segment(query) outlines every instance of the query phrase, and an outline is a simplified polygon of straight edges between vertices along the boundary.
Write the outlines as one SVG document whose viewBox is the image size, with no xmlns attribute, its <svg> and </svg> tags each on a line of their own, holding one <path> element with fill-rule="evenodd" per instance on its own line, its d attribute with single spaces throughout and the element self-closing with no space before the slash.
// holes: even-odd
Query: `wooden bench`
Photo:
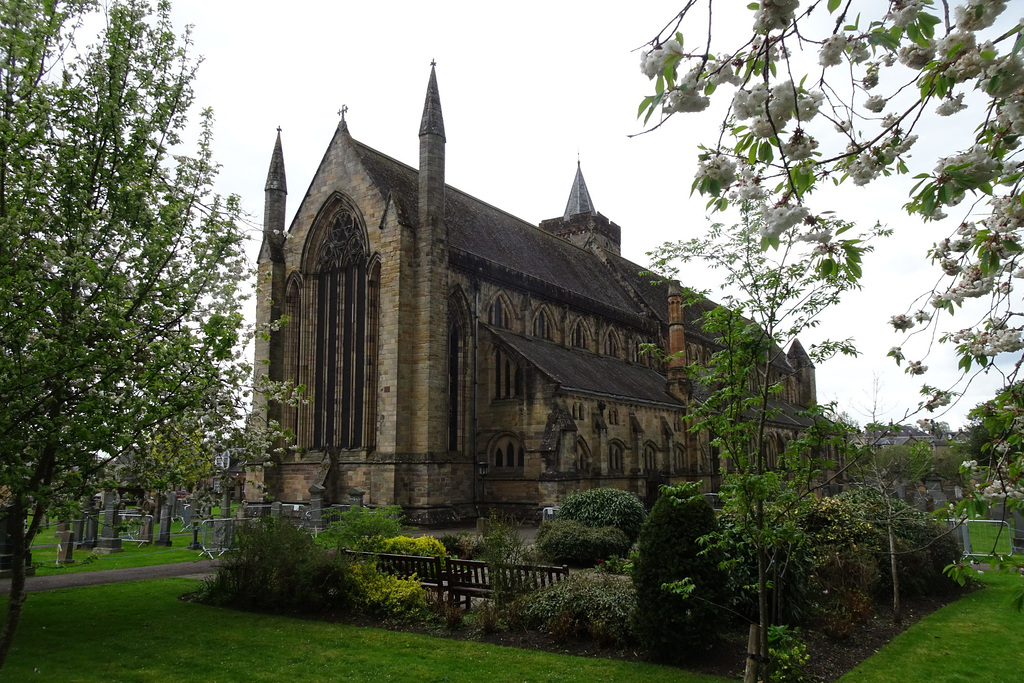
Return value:
<svg viewBox="0 0 1024 683">
<path fill-rule="evenodd" d="M 494 586 L 492 573 L 486 562 L 475 560 L 462 560 L 455 558 L 446 558 L 447 578 L 447 591 L 449 600 L 469 607 L 473 597 L 489 597 L 493 592 Z M 515 565 L 500 569 L 504 585 L 521 587 L 528 591 L 535 590 L 551 585 L 567 577 L 569 573 L 568 566 L 557 567 L 543 566 Z"/>
<path fill-rule="evenodd" d="M 493 592 L 492 574 L 486 562 L 453 558 L 401 555 L 382 553 L 360 552 L 345 549 L 345 553 L 351 556 L 374 560 L 381 571 L 394 576 L 407 579 L 414 576 L 422 585 L 438 594 L 446 594 L 449 601 L 469 607 L 473 597 L 490 597 Z M 551 585 L 566 578 L 569 573 L 568 566 L 555 567 L 543 566 L 517 565 L 501 569 L 505 576 L 505 585 L 520 586 L 528 590 L 534 590 Z"/>
<path fill-rule="evenodd" d="M 446 574 L 443 559 L 439 556 L 430 557 L 366 552 L 361 552 L 344 549 L 347 555 L 375 560 L 379 570 L 387 574 L 406 579 L 414 576 L 423 586 L 436 592 L 443 590 L 446 586 Z"/>
</svg>

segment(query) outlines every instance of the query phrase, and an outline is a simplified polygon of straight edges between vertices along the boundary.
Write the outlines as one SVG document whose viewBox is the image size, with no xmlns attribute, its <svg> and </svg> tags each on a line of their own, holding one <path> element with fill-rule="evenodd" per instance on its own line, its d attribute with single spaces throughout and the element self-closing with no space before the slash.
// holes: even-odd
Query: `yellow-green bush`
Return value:
<svg viewBox="0 0 1024 683">
<path fill-rule="evenodd" d="M 415 577 L 403 579 L 381 573 L 373 562 L 353 564 L 351 569 L 357 588 L 356 604 L 362 609 L 382 616 L 399 619 L 413 619 L 423 615 L 428 608 L 426 592 Z"/>
<path fill-rule="evenodd" d="M 417 537 L 401 536 L 385 538 L 379 536 L 368 539 L 358 544 L 358 550 L 370 552 L 431 557 L 436 556 L 447 556 L 446 547 L 435 538 L 428 536 Z"/>
</svg>

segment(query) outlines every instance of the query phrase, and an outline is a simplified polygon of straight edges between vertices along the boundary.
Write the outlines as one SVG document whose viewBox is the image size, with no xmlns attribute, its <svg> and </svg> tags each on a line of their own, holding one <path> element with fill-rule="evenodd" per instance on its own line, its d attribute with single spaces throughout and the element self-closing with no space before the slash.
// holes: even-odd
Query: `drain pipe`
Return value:
<svg viewBox="0 0 1024 683">
<path fill-rule="evenodd" d="M 479 362 L 478 354 L 479 342 L 479 308 L 480 286 L 479 280 L 475 280 L 473 284 L 474 294 L 472 336 L 472 386 L 471 421 L 470 432 L 471 468 L 473 472 L 473 496 L 478 520 L 480 516 L 480 500 L 477 496 L 477 489 L 479 482 L 478 468 L 476 464 L 477 459 L 478 397 L 478 384 Z"/>
</svg>

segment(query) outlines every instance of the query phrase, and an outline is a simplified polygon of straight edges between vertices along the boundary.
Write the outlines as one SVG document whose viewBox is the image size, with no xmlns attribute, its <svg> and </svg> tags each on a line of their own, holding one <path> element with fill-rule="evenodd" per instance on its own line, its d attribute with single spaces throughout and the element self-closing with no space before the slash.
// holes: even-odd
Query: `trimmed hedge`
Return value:
<svg viewBox="0 0 1024 683">
<path fill-rule="evenodd" d="M 627 645 L 635 641 L 634 618 L 636 607 L 636 592 L 631 581 L 623 577 L 589 571 L 572 573 L 567 579 L 522 597 L 516 603 L 520 624 L 527 629 L 543 629 L 558 641 L 588 635 L 602 645 Z"/>
<path fill-rule="evenodd" d="M 570 493 L 561 503 L 557 515 L 557 520 L 572 520 L 589 527 L 602 527 L 613 526 L 623 531 L 631 543 L 635 542 L 646 517 L 646 511 L 641 501 L 633 494 L 619 489 L 609 488 L 597 488 Z"/>
<path fill-rule="evenodd" d="M 699 492 L 699 484 L 684 484 L 676 487 L 663 487 L 662 493 L 643 526 L 639 539 L 639 555 L 635 563 L 633 577 L 637 592 L 637 629 L 640 642 L 658 660 L 676 663 L 687 660 L 691 654 L 709 649 L 720 636 L 727 623 L 725 606 L 730 602 L 725 590 L 729 578 L 719 567 L 718 553 L 704 550 L 697 539 L 718 530 L 714 512 Z M 693 589 L 689 596 L 668 590 L 662 586 L 684 580 L 692 582 Z"/>
<path fill-rule="evenodd" d="M 537 532 L 535 546 L 537 552 L 549 562 L 582 564 L 591 566 L 599 560 L 605 560 L 613 555 L 622 556 L 627 554 L 631 546 L 631 542 L 624 532 L 614 526 L 598 527 L 589 527 L 572 520 L 558 520 L 542 523 Z"/>
</svg>

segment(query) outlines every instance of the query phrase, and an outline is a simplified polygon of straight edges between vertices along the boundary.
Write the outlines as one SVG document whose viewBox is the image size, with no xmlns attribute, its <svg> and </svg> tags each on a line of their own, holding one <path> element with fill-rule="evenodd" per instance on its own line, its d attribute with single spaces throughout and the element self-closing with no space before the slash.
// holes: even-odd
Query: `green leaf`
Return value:
<svg viewBox="0 0 1024 683">
<path fill-rule="evenodd" d="M 828 9 L 829 13 L 832 13 L 841 6 L 841 0 L 828 0 Z"/>
</svg>

